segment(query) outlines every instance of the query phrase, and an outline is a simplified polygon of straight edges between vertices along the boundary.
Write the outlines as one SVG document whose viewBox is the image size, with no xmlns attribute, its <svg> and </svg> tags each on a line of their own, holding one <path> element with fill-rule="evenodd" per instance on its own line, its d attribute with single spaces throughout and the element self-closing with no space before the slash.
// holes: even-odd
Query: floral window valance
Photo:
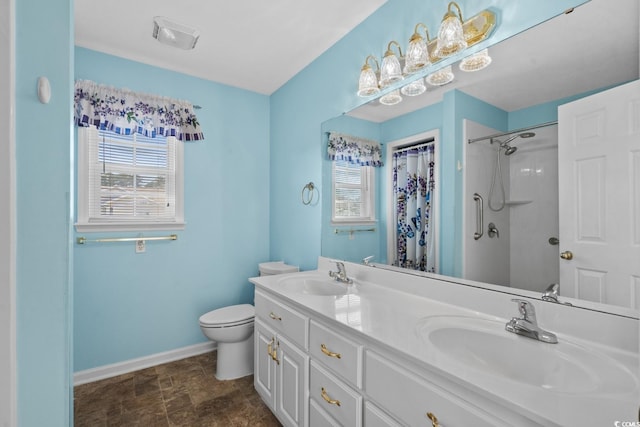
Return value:
<svg viewBox="0 0 640 427">
<path fill-rule="evenodd" d="M 102 130 L 107 130 L 126 135 L 137 133 L 153 138 L 157 136 L 172 136 L 182 141 L 198 141 L 204 138 L 192 104 L 186 101 L 177 100 L 164 97 L 133 92 L 128 90 L 115 88 L 85 80 L 80 80 L 75 82 L 74 109 L 74 119 L 77 126 L 84 127 L 93 125 Z"/>
<path fill-rule="evenodd" d="M 357 137 L 334 132 L 330 132 L 328 144 L 328 156 L 330 160 L 339 160 L 346 161 L 353 164 L 358 164 L 364 166 L 370 166 L 379 167 L 383 166 L 380 144 L 378 142 Z"/>
</svg>

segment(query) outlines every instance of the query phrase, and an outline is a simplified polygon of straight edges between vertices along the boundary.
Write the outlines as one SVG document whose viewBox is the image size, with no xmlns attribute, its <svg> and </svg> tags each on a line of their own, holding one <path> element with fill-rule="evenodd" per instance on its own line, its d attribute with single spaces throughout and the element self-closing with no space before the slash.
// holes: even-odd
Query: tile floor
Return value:
<svg viewBox="0 0 640 427">
<path fill-rule="evenodd" d="M 253 375 L 236 380 L 220 381 L 214 377 L 216 351 L 209 353 L 82 385 L 76 386 L 74 390 L 74 425 L 95 427 L 102 426 L 122 426 L 161 427 L 166 426 L 213 427 L 222 426 L 226 427 L 247 426 L 277 427 L 281 425 L 263 402 L 253 387 Z"/>
</svg>

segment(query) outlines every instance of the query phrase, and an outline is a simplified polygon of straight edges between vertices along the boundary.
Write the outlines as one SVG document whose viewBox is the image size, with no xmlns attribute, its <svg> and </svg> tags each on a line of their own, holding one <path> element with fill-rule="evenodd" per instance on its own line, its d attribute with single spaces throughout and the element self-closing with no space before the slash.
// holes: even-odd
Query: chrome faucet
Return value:
<svg viewBox="0 0 640 427">
<path fill-rule="evenodd" d="M 336 281 L 344 283 L 351 284 L 353 283 L 353 280 L 348 277 L 346 271 L 346 269 L 343 262 L 336 261 L 336 265 L 338 270 L 337 272 L 329 271 L 329 276 L 335 279 Z"/>
<path fill-rule="evenodd" d="M 375 255 L 371 255 L 366 257 L 365 256 L 362 261 L 364 265 L 370 266 L 371 265 L 370 261 L 375 257 Z"/>
<path fill-rule="evenodd" d="M 554 344 L 558 342 L 557 336 L 550 332 L 542 329 L 537 325 L 537 321 L 534 306 L 526 300 L 518 299 L 513 299 L 511 300 L 517 303 L 519 311 L 522 316 L 521 318 L 513 317 L 505 326 L 506 331 L 544 342 Z"/>
<path fill-rule="evenodd" d="M 560 304 L 572 306 L 572 304 L 568 302 L 559 302 L 559 284 L 555 283 L 547 287 L 542 295 L 541 299 L 544 301 L 552 302 Z"/>
</svg>

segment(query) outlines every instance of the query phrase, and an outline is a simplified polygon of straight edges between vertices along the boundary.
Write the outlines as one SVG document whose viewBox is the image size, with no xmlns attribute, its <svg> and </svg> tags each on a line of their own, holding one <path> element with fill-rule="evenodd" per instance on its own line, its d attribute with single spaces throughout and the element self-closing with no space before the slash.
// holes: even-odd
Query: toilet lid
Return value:
<svg viewBox="0 0 640 427">
<path fill-rule="evenodd" d="M 249 304 L 239 304 L 241 305 L 236 305 L 225 307 L 211 311 L 201 316 L 199 320 L 200 324 L 215 325 L 220 325 L 245 321 L 254 317 L 255 315 L 255 309 L 253 305 Z"/>
</svg>

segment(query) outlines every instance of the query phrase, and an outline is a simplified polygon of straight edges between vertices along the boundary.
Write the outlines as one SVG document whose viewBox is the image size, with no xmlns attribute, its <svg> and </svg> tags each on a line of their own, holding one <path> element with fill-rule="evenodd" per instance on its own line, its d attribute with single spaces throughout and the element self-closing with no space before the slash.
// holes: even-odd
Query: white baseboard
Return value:
<svg viewBox="0 0 640 427">
<path fill-rule="evenodd" d="M 218 347 L 215 342 L 207 342 L 198 344 L 143 357 L 81 371 L 74 372 L 74 386 L 104 379 L 131 372 L 169 362 L 186 358 L 212 351 Z"/>
</svg>

